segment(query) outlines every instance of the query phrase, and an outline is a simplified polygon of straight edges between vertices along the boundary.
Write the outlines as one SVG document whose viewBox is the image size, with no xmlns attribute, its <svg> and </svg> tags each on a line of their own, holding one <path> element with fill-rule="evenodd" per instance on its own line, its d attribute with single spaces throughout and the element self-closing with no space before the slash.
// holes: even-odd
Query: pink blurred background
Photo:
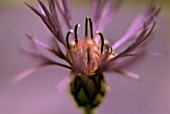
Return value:
<svg viewBox="0 0 170 114">
<path fill-rule="evenodd" d="M 80 114 L 81 110 L 76 107 L 67 89 L 62 92 L 60 92 L 54 88 L 56 84 L 62 80 L 66 75 L 67 77 L 69 71 L 58 67 L 47 67 L 40 70 L 24 80 L 15 84 L 11 83 L 11 81 L 17 73 L 31 67 L 38 63 L 33 59 L 28 57 L 20 51 L 19 45 L 25 37 L 22 33 L 25 32 L 37 37 L 44 39 L 50 36 L 50 33 L 38 17 L 29 9 L 23 5 L 8 5 L 0 4 L 0 114 L 68 114 L 72 113 L 76 114 Z M 112 89 L 108 93 L 102 105 L 97 110 L 98 114 L 170 114 L 170 40 L 170 32 L 169 34 L 170 26 L 170 14 L 168 14 L 168 9 L 163 7 L 163 9 L 157 20 L 156 31 L 155 29 L 154 38 L 149 45 L 148 48 L 150 52 L 167 53 L 159 57 L 151 56 L 147 56 L 143 59 L 131 67 L 130 70 L 141 75 L 143 79 L 141 82 L 130 80 L 114 73 L 107 73 L 106 78 L 108 85 Z M 108 27 L 105 36 L 112 43 L 122 36 L 136 15 L 144 8 L 145 3 L 139 5 L 138 3 L 125 3 L 117 16 Z M 90 6 L 89 2 L 83 2 L 73 1 L 73 12 L 75 23 L 79 23 L 83 25 L 85 16 L 91 16 Z M 84 30 L 82 26 L 79 31 Z"/>
</svg>

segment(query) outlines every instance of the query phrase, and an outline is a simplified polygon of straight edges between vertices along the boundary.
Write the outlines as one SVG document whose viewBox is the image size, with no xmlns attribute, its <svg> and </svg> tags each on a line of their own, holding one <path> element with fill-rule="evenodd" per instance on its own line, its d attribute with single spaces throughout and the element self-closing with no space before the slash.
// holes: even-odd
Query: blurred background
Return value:
<svg viewBox="0 0 170 114">
<path fill-rule="evenodd" d="M 47 67 L 40 70 L 20 82 L 15 84 L 11 83 L 15 75 L 20 72 L 37 64 L 35 60 L 22 53 L 21 52 L 19 46 L 22 41 L 25 37 L 22 32 L 25 32 L 34 36 L 44 39 L 50 36 L 50 33 L 40 19 L 28 8 L 24 5 L 24 1 L 30 3 L 34 4 L 34 0 L 0 0 L 0 114 L 68 114 L 72 113 L 76 114 L 80 114 L 81 110 L 76 107 L 67 89 L 61 92 L 53 88 L 59 82 L 66 76 L 67 76 L 69 71 L 59 67 Z M 149 43 L 148 50 L 151 52 L 166 53 L 159 57 L 151 56 L 147 56 L 143 59 L 131 67 L 130 70 L 141 75 L 143 79 L 141 82 L 138 82 L 124 78 L 124 77 L 114 73 L 107 73 L 106 78 L 108 85 L 112 89 L 108 93 L 102 105 L 97 110 L 98 114 L 170 114 L 170 48 L 170 13 L 169 15 L 170 7 L 170 1 L 163 1 L 163 5 L 162 10 L 158 18 L 153 40 Z M 137 14 L 143 10 L 149 2 L 148 1 L 132 0 L 126 0 L 117 16 L 108 27 L 107 31 L 104 34 L 107 39 L 112 43 L 122 36 Z M 83 24 L 85 16 L 91 16 L 90 1 L 91 0 L 85 1 L 72 0 L 74 22 L 77 23 Z"/>
</svg>

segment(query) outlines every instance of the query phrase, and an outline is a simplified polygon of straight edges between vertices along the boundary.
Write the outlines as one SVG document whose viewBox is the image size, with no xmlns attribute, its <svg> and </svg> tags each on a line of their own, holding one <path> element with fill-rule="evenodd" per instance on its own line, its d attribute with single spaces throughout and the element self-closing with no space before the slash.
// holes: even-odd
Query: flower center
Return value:
<svg viewBox="0 0 170 114">
<path fill-rule="evenodd" d="M 92 22 L 90 18 L 86 17 L 85 26 L 85 37 L 83 40 L 79 40 L 78 38 L 77 31 L 78 27 L 80 27 L 80 25 L 78 23 L 75 27 L 74 31 L 72 30 L 71 30 L 68 32 L 66 40 L 67 44 L 67 55 L 72 64 L 72 66 L 74 70 L 75 73 L 80 76 L 82 75 L 93 76 L 96 71 L 100 67 L 101 61 L 102 63 L 103 58 L 108 58 L 112 51 L 111 47 L 110 47 L 106 44 L 104 44 L 104 39 L 103 35 L 99 32 L 95 32 L 100 36 L 101 40 L 99 43 L 96 43 L 93 36 L 93 31 Z M 74 32 L 74 36 L 75 40 L 71 42 L 71 45 L 69 42 L 69 35 Z M 88 22 L 90 26 L 90 39 L 88 36 Z"/>
</svg>

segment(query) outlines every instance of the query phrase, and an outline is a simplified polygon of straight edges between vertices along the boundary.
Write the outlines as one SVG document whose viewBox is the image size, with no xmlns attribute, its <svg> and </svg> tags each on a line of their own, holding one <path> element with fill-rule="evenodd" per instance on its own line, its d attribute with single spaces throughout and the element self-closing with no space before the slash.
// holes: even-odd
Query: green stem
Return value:
<svg viewBox="0 0 170 114">
<path fill-rule="evenodd" d="M 95 114 L 95 110 L 94 109 L 89 107 L 85 107 L 84 110 L 84 114 Z"/>
</svg>

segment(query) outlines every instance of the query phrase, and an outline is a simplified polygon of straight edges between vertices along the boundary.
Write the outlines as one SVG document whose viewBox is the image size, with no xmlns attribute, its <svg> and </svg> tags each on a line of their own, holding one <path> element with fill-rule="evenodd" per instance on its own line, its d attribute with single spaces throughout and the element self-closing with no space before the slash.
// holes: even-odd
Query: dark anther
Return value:
<svg viewBox="0 0 170 114">
<path fill-rule="evenodd" d="M 75 42 L 77 45 L 78 41 L 78 35 L 77 30 L 79 26 L 80 28 L 80 24 L 76 24 L 74 31 L 75 37 Z"/>
<path fill-rule="evenodd" d="M 95 38 L 93 36 L 93 27 L 91 18 L 87 17 L 86 16 L 85 27 L 85 38 L 87 38 L 88 34 L 88 21 L 90 25 L 90 33 L 91 37 L 90 35 L 91 39 Z"/>
<path fill-rule="evenodd" d="M 67 34 L 66 38 L 67 48 L 70 49 L 69 40 L 69 35 L 74 32 L 73 31 L 72 28 Z"/>
<path fill-rule="evenodd" d="M 104 44 L 104 38 L 102 34 L 102 33 L 99 32 L 99 31 L 95 32 L 99 35 L 100 35 L 101 41 L 101 53 L 102 55 Z"/>
<path fill-rule="evenodd" d="M 85 38 L 89 37 L 88 36 L 88 17 L 86 17 L 85 24 Z"/>
<path fill-rule="evenodd" d="M 93 35 L 93 27 L 91 18 L 88 18 L 90 23 L 90 28 L 91 36 L 92 40 L 94 38 Z"/>
</svg>

